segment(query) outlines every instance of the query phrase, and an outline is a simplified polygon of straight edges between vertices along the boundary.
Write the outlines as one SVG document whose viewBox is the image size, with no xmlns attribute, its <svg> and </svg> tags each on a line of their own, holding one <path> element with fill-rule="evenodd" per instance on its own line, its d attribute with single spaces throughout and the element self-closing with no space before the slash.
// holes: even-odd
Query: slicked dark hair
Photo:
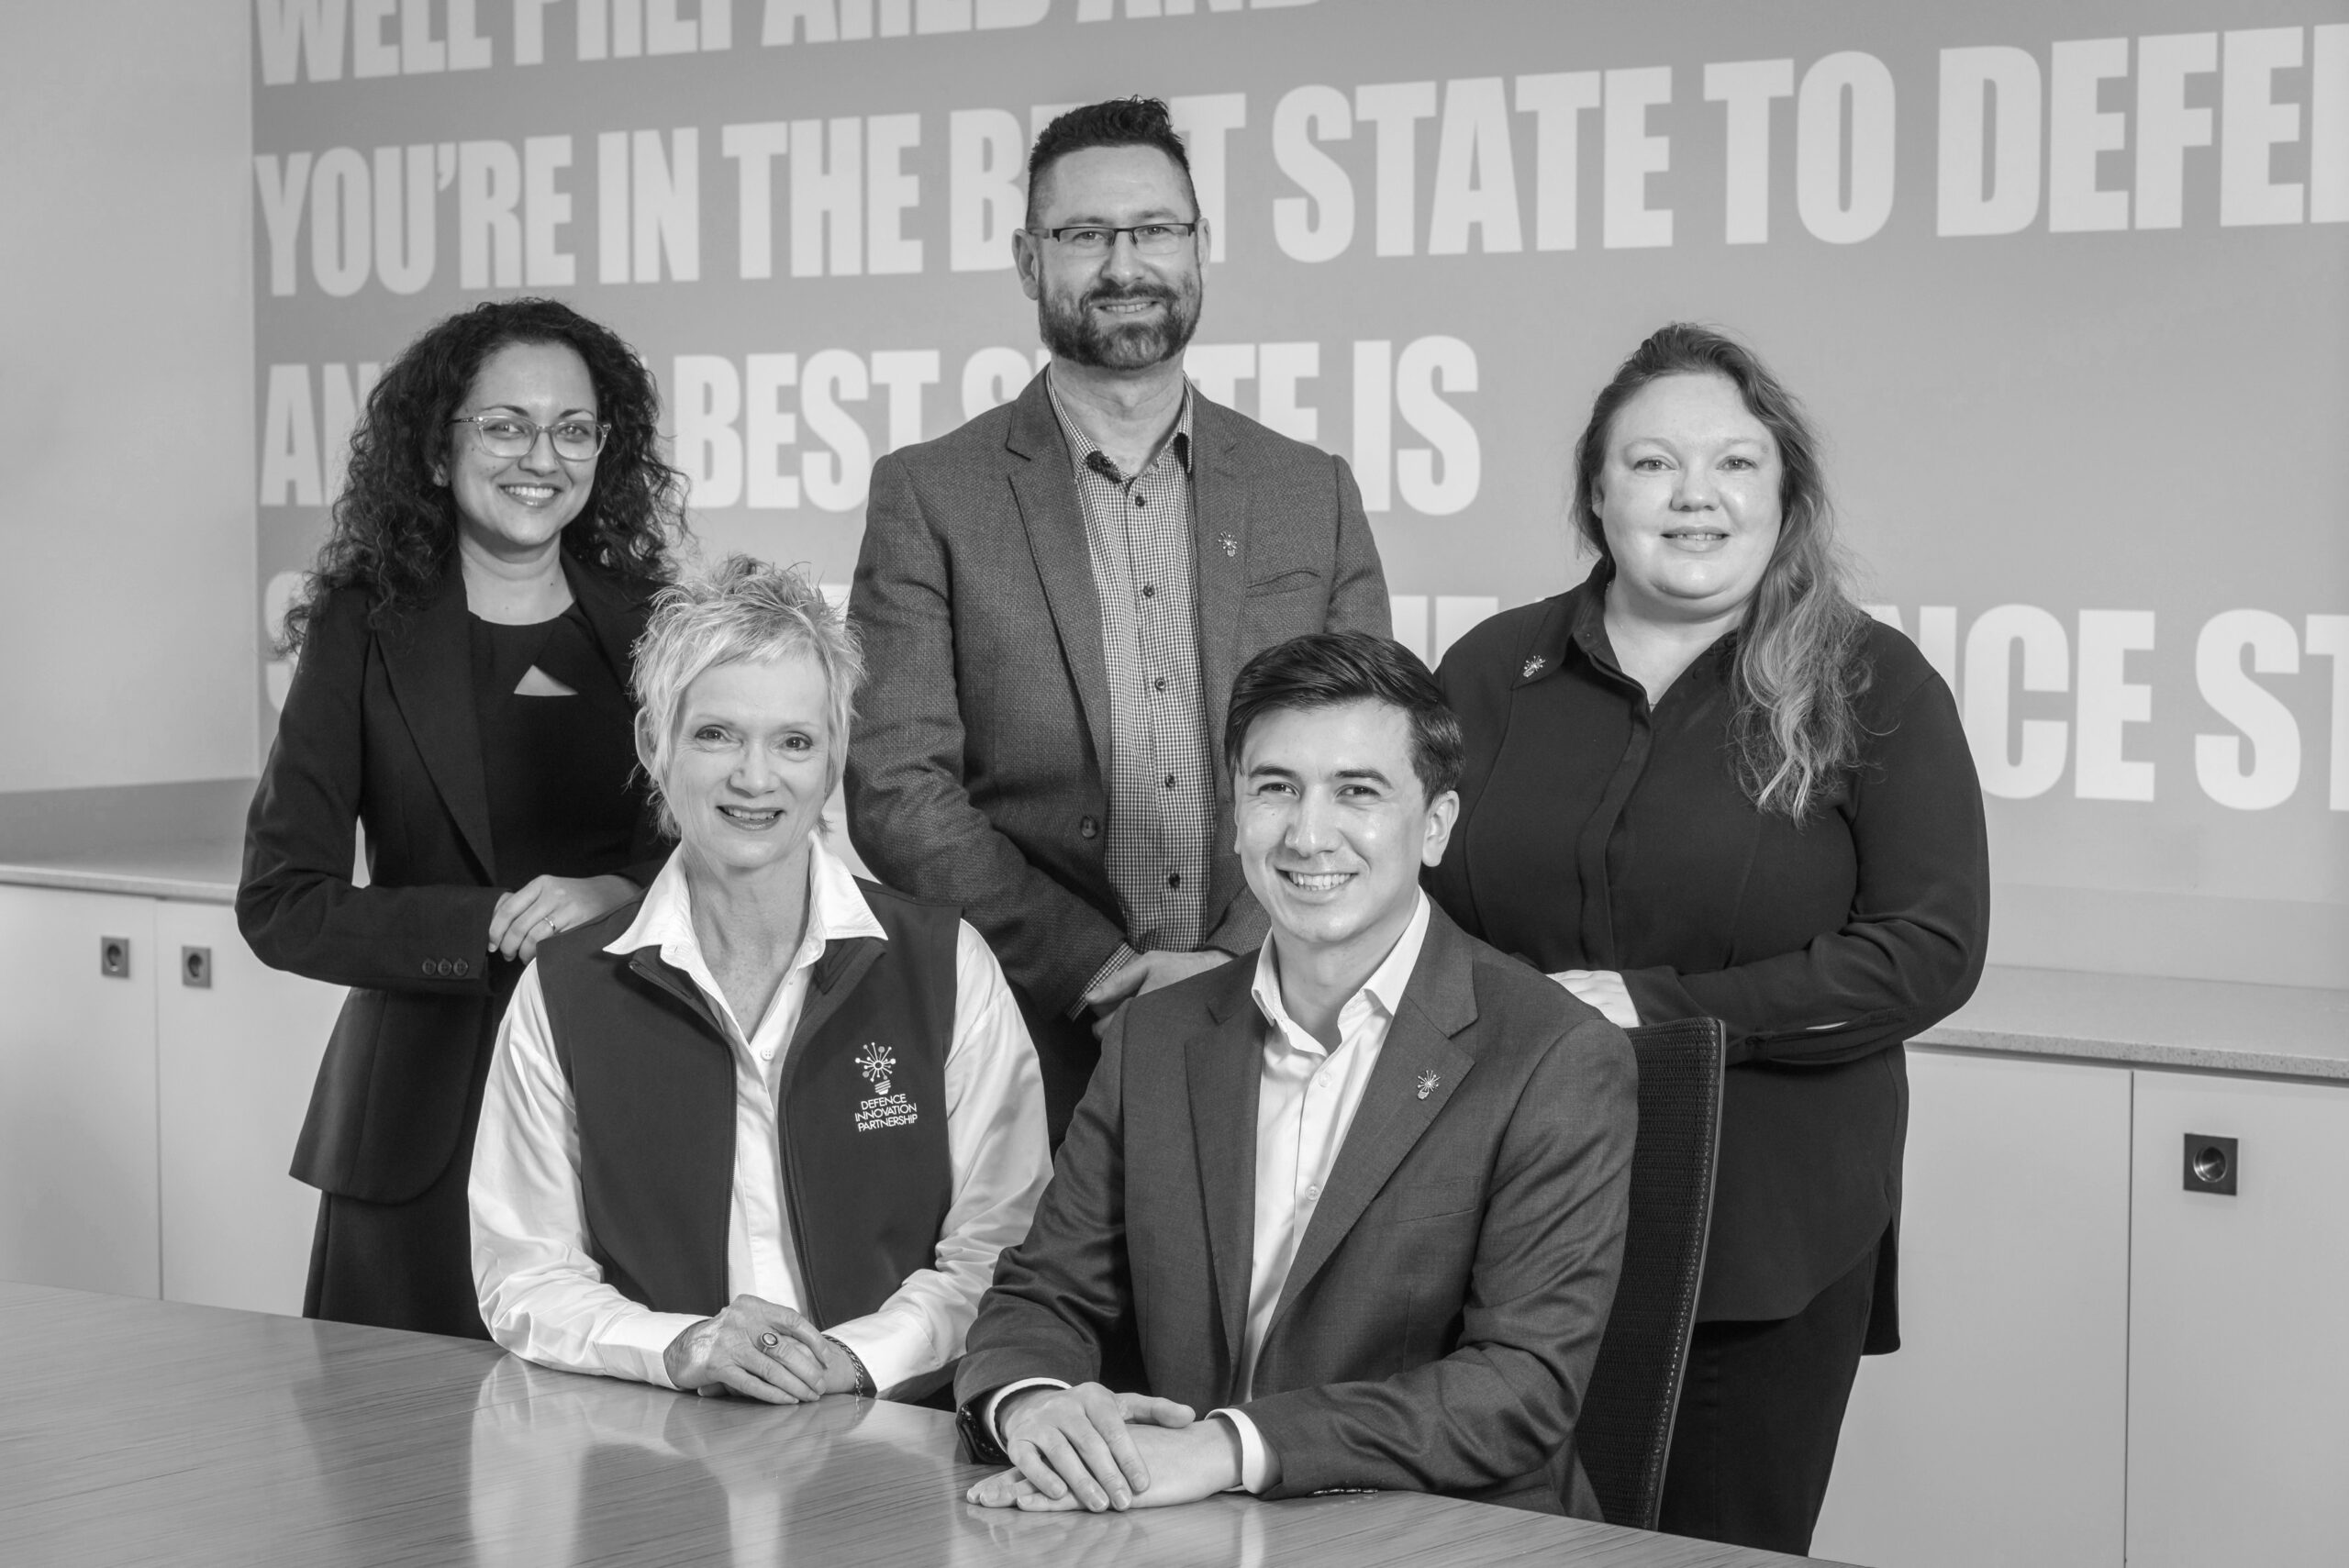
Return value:
<svg viewBox="0 0 2349 1568">
<path fill-rule="evenodd" d="M 1323 709 L 1365 700 L 1401 709 L 1409 728 L 1412 766 L 1429 802 L 1456 787 L 1464 763 L 1464 746 L 1460 724 L 1425 663 L 1399 643 L 1364 631 L 1304 634 L 1264 651 L 1249 661 L 1235 679 L 1225 734 L 1226 769 L 1237 772 L 1247 735 L 1255 720 L 1275 711 Z"/>
<path fill-rule="evenodd" d="M 314 617 L 338 589 L 362 585 L 371 592 L 371 620 L 378 626 L 429 601 L 455 557 L 458 517 L 452 489 L 433 480 L 450 452 L 450 424 L 487 359 L 512 345 L 561 344 L 580 354 L 596 392 L 597 418 L 610 426 L 584 511 L 562 531 L 561 547 L 568 555 L 629 582 L 663 584 L 674 574 L 669 555 L 684 538 L 685 476 L 662 460 L 659 444 L 657 384 L 634 350 L 611 330 L 551 299 L 519 297 L 485 302 L 436 323 L 413 340 L 372 389 L 351 435 L 348 478 L 331 507 L 329 528 L 302 593 L 286 613 L 279 650 L 297 651 Z"/>
<path fill-rule="evenodd" d="M 1052 119 L 1037 138 L 1027 163 L 1029 175 L 1027 221 L 1032 228 L 1037 216 L 1037 198 L 1042 177 L 1058 160 L 1076 151 L 1097 147 L 1147 146 L 1163 151 L 1181 172 L 1196 215 L 1198 206 L 1185 142 L 1173 125 L 1168 106 L 1163 99 L 1138 96 L 1105 101 L 1071 109 Z"/>
</svg>

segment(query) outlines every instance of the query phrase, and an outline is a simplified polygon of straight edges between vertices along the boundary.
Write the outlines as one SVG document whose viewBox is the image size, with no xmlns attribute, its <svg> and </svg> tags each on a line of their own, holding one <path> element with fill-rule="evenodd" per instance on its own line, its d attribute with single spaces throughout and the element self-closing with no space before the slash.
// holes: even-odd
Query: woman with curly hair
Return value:
<svg viewBox="0 0 2349 1568">
<path fill-rule="evenodd" d="M 287 615 L 282 645 L 300 659 L 249 820 L 238 918 L 253 951 L 270 965 L 351 988 L 325 1052 L 292 1173 L 323 1191 L 304 1307 L 308 1317 L 484 1338 L 471 1276 L 466 1195 L 470 1156 L 495 1030 L 515 982 L 542 940 L 632 900 L 663 859 L 633 760 L 630 651 L 683 533 L 683 478 L 658 455 L 656 384 L 636 354 L 611 331 L 550 300 L 487 302 L 427 329 L 377 383 L 353 434 L 349 474 L 305 594 Z M 364 828 L 366 883 L 354 879 L 354 827 Z"/>
<path fill-rule="evenodd" d="M 1984 963 L 1988 885 L 1984 809 L 1952 694 L 1909 642 L 1855 605 L 1845 586 L 1815 439 L 1798 404 L 1748 349 L 1720 332 L 1677 323 L 1648 338 L 1599 395 L 1577 446 L 1571 515 L 1597 565 L 1581 586 L 1489 619 L 1447 651 L 1439 677 L 1464 726 L 1467 757 L 1451 853 L 1429 877 L 1430 892 L 1469 932 L 1528 960 L 1620 1026 L 1718 1017 L 1729 1032 L 1712 1231 L 1663 1495 L 1663 1530 L 1799 1554 L 1807 1551 L 1861 1355 L 1897 1349 L 1896 1258 L 1907 1092 L 1903 1042 L 1963 1004 Z"/>
</svg>

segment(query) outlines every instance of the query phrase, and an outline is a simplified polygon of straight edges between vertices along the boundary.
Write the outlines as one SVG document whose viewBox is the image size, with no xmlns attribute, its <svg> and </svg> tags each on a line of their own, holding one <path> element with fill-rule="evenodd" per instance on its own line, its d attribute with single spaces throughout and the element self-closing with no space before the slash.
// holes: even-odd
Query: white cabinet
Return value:
<svg viewBox="0 0 2349 1568">
<path fill-rule="evenodd" d="M 150 1297 L 158 1294 L 157 1086 L 155 1074 L 156 902 L 150 899 L 0 885 L 0 1278 Z M 128 940 L 128 977 L 102 975 L 99 952 L 105 937 Z"/>
<path fill-rule="evenodd" d="M 1864 1361 L 1842 1436 L 1832 1484 L 1812 1549 L 1816 1556 L 1886 1568 L 2056 1568 L 2121 1563 L 2128 1367 L 2131 1074 L 2127 1070 L 1911 1050 L 1911 1103 L 1901 1237 L 1901 1351 Z"/>
<path fill-rule="evenodd" d="M 2256 1562 L 2263 1568 L 2337 1568 L 2349 1562 L 2349 1088 L 2143 1071 L 2136 1073 L 2128 1562 L 2132 1568 L 2199 1568 Z M 2233 1196 L 2185 1190 L 2186 1134 L 2236 1138 L 2238 1190 Z"/>
<path fill-rule="evenodd" d="M 161 1288 L 167 1299 L 289 1314 L 300 1312 L 318 1195 L 286 1173 L 320 1057 L 344 991 L 269 969 L 253 957 L 238 932 L 232 910 L 224 906 L 173 902 L 157 906 L 155 926 L 162 969 L 156 993 L 161 1206 Z M 179 968 L 183 951 L 191 947 L 209 952 L 210 985 L 184 985 Z"/>
<path fill-rule="evenodd" d="M 248 951 L 228 906 L 0 884 L 0 1278 L 285 1313 L 299 1312 L 317 1195 L 285 1173 L 341 989 L 267 970 Z M 128 976 L 101 974 L 100 944 L 107 937 L 128 942 Z M 183 984 L 182 949 L 208 951 L 210 985 Z"/>
</svg>

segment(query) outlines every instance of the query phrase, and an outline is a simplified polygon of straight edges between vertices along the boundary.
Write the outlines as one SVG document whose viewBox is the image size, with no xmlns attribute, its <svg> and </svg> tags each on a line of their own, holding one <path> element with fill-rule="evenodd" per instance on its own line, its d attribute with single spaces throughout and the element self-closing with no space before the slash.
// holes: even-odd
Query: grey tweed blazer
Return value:
<svg viewBox="0 0 2349 1568">
<path fill-rule="evenodd" d="M 878 879 L 919 898 L 959 906 L 993 947 L 1009 979 L 1046 1013 L 1063 1012 L 1125 937 L 1120 908 L 1105 864 L 1110 712 L 1098 604 L 1069 452 L 1041 373 L 1018 398 L 941 438 L 886 455 L 875 466 L 849 613 L 863 636 L 868 666 L 846 771 L 849 836 Z M 1202 686 L 1212 752 L 1219 757 L 1232 678 L 1249 657 L 1290 637 L 1329 628 L 1391 633 L 1387 593 L 1357 487 L 1343 460 L 1282 436 L 1194 392 L 1194 563 Z M 1219 778 L 1204 922 L 1208 945 L 1244 953 L 1261 943 L 1267 927 L 1234 857 L 1230 781 Z"/>
</svg>

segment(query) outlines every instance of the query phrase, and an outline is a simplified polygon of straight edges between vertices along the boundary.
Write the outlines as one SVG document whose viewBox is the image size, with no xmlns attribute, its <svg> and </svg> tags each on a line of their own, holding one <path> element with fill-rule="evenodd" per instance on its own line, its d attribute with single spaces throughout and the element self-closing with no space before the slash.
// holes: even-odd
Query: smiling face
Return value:
<svg viewBox="0 0 2349 1568">
<path fill-rule="evenodd" d="M 823 669 L 804 651 L 759 662 L 719 664 L 695 677 L 679 703 L 677 729 L 662 789 L 690 862 L 713 875 L 766 872 L 804 876 L 808 845 L 831 784 L 829 691 Z"/>
<path fill-rule="evenodd" d="M 1039 304 L 1040 334 L 1056 357 L 1083 365 L 1127 372 L 1150 368 L 1179 356 L 1196 328 L 1201 307 L 1203 260 L 1208 246 L 1204 224 L 1169 255 L 1144 257 L 1136 250 L 1131 236 L 1119 236 L 1106 253 L 1087 257 L 1042 232 L 1084 223 L 1120 228 L 1154 222 L 1191 223 L 1198 217 L 1189 184 L 1167 154 L 1151 146 L 1084 147 L 1049 164 L 1029 228 L 1015 237 L 1015 258 L 1024 291 Z"/>
<path fill-rule="evenodd" d="M 1402 708 L 1366 698 L 1333 706 L 1272 710 L 1256 718 L 1247 730 L 1237 770 L 1237 848 L 1249 885 L 1270 917 L 1282 953 L 1345 951 L 1373 964 L 1391 947 L 1411 917 L 1420 868 L 1440 862 L 1458 806 L 1457 794 L 1447 791 L 1429 802 L 1412 765 L 1409 722 Z"/>
<path fill-rule="evenodd" d="M 587 505 L 596 462 L 569 462 L 555 455 L 550 436 L 542 430 L 523 457 L 507 459 L 488 452 L 475 426 L 459 423 L 448 427 L 449 451 L 435 477 L 452 491 L 458 514 L 461 543 L 469 550 L 513 561 L 540 557 Z M 594 423 L 597 418 L 596 392 L 587 367 L 576 350 L 560 343 L 513 343 L 485 358 L 454 417 L 504 412 L 545 427 L 568 417 Z"/>
<path fill-rule="evenodd" d="M 1623 595 L 1623 609 L 1653 620 L 1703 620 L 1739 613 L 1752 597 L 1776 549 L 1780 535 L 1783 470 L 1776 441 L 1725 375 L 1672 374 L 1651 382 L 1622 405 L 1608 433 L 1603 469 L 1593 503 L 1617 570 L 1610 595 Z"/>
</svg>

